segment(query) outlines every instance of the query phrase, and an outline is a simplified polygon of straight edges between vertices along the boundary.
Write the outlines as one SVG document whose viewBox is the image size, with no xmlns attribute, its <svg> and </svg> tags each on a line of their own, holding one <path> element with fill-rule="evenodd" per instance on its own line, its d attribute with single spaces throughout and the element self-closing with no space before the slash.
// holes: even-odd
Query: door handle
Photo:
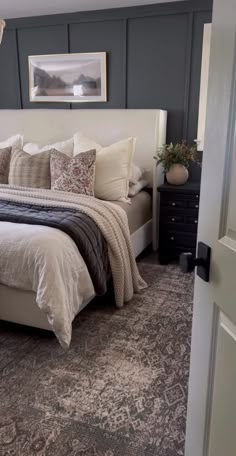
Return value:
<svg viewBox="0 0 236 456">
<path fill-rule="evenodd" d="M 179 262 L 180 268 L 183 273 L 188 273 L 193 271 L 196 266 L 197 268 L 197 275 L 203 279 L 204 281 L 209 282 L 210 268 L 211 248 L 202 242 L 198 242 L 198 249 L 197 256 L 198 257 L 194 258 L 193 254 L 189 252 L 181 254 Z"/>
</svg>

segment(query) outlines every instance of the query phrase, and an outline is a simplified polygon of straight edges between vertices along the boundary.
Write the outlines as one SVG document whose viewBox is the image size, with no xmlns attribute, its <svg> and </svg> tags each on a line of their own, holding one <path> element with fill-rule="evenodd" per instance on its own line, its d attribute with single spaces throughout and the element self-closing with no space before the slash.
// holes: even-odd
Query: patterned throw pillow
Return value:
<svg viewBox="0 0 236 456">
<path fill-rule="evenodd" d="M 42 152 L 35 155 L 31 155 L 26 152 L 16 148 L 12 150 L 10 166 L 9 177 L 9 184 L 12 185 L 29 187 L 36 188 L 42 188 L 49 189 L 51 188 L 50 173 L 50 155 L 52 151 Z"/>
<path fill-rule="evenodd" d="M 11 155 L 11 149 L 10 147 L 8 148 L 0 149 L 0 184 L 8 184 L 8 178 L 9 170 Z"/>
<path fill-rule="evenodd" d="M 95 165 L 96 157 L 96 150 L 91 150 L 79 154 L 71 159 L 64 154 L 54 151 L 52 152 L 50 161 L 51 179 L 51 188 L 54 190 L 77 193 L 94 196 Z"/>
</svg>

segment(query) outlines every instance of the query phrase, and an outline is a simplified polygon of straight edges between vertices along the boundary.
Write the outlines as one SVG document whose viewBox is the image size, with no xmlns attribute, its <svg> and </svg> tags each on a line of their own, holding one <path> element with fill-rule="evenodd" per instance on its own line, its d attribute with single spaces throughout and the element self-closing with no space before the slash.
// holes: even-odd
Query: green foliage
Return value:
<svg viewBox="0 0 236 456">
<path fill-rule="evenodd" d="M 168 172 L 170 168 L 173 164 L 179 164 L 183 165 L 188 168 L 191 161 L 198 161 L 197 154 L 197 149 L 195 144 L 190 146 L 184 141 L 181 143 L 174 144 L 172 143 L 163 145 L 158 151 L 156 156 L 154 157 L 157 161 L 157 165 L 161 164 L 163 167 L 165 172 Z"/>
</svg>

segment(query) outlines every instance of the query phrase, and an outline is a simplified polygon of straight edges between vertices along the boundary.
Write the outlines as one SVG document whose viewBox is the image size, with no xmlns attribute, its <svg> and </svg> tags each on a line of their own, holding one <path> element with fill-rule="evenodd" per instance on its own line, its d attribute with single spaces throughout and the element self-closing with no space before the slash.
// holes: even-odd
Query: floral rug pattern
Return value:
<svg viewBox="0 0 236 456">
<path fill-rule="evenodd" d="M 6 323 L 0 322 L 0 456 L 183 456 L 184 444 L 191 335 L 193 276 L 182 274 L 176 265 L 161 266 L 147 258 L 139 261 L 139 270 L 149 286 L 121 310 L 115 308 L 112 299 L 93 301 L 74 321 L 72 344 L 68 351 L 64 351 L 51 333 Z"/>
</svg>

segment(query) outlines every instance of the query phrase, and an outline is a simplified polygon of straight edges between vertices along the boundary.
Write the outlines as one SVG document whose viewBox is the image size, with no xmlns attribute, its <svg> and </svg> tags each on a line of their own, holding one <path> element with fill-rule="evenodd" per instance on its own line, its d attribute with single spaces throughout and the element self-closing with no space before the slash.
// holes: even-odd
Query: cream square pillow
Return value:
<svg viewBox="0 0 236 456">
<path fill-rule="evenodd" d="M 92 140 L 85 137 L 82 133 L 77 133 L 74 137 L 74 154 L 76 155 L 89 149 L 95 149 L 97 152 L 96 161 L 95 184 L 95 196 L 98 198 L 109 201 L 121 201 L 128 202 L 129 182 L 136 139 L 131 137 L 120 141 L 109 146 L 103 147 Z"/>
<path fill-rule="evenodd" d="M 95 183 L 95 196 L 100 199 L 112 201 L 128 201 L 129 181 L 131 170 L 131 166 L 133 158 L 135 142 L 135 138 L 129 138 L 99 150 L 96 160 Z"/>
<path fill-rule="evenodd" d="M 58 151 L 59 152 L 63 153 L 69 157 L 73 156 L 74 143 L 74 139 L 70 137 L 70 139 L 63 141 L 50 145 L 46 145 L 42 147 L 38 144 L 34 143 L 28 143 L 24 144 L 23 150 L 29 154 L 32 155 L 54 149 Z"/>
<path fill-rule="evenodd" d="M 19 134 L 18 134 L 9 138 L 2 142 L 0 142 L 0 149 L 4 149 L 9 147 L 13 147 L 22 148 L 23 146 L 23 136 Z"/>
</svg>

